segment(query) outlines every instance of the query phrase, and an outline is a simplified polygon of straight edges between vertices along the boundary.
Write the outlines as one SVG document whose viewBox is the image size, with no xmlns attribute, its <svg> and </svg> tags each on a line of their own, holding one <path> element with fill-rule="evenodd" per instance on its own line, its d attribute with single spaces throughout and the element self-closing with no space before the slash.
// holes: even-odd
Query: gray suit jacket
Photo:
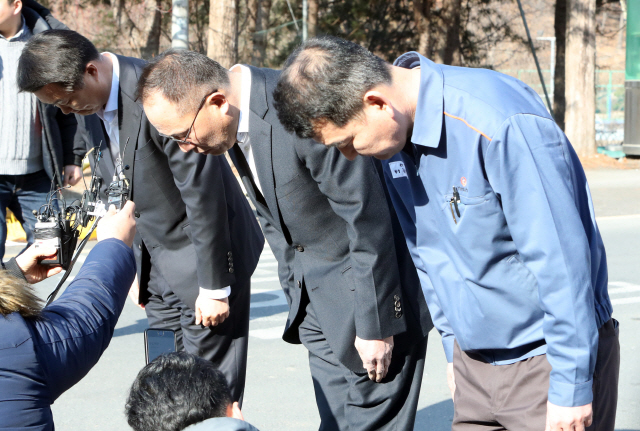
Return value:
<svg viewBox="0 0 640 431">
<path fill-rule="evenodd" d="M 329 149 L 311 140 L 302 140 L 287 132 L 278 121 L 272 96 L 280 71 L 251 67 L 252 79 L 249 124 L 249 134 L 258 175 L 264 196 L 255 188 L 247 162 L 236 144 L 230 153 L 257 210 L 264 233 L 279 263 L 279 277 L 290 307 L 283 340 L 299 344 L 298 327 L 305 315 L 304 308 L 310 299 L 329 345 L 340 361 L 352 371 L 365 372 L 354 344 L 356 335 L 364 339 L 380 339 L 396 335 L 394 353 L 425 336 L 433 326 L 420 285 L 399 224 L 386 195 L 382 180 L 373 159 L 360 157 L 351 163 L 335 149 Z"/>
<path fill-rule="evenodd" d="M 137 236 L 133 246 L 137 261 L 142 300 L 148 283 L 151 264 L 155 265 L 174 292 L 183 302 L 193 309 L 200 288 L 218 289 L 235 284 L 237 276 L 246 279 L 253 273 L 264 245 L 264 239 L 252 210 L 248 204 L 224 156 L 206 156 L 191 152 L 183 154 L 175 142 L 160 137 L 154 127 L 149 123 L 135 94 L 138 78 L 145 64 L 143 60 L 118 56 L 120 68 L 119 117 L 120 148 L 126 175 L 132 185 L 130 198 L 136 203 Z M 88 132 L 94 135 L 87 142 L 106 141 L 99 117 L 93 115 L 84 118 Z M 103 145 L 99 171 L 105 182 L 109 183 L 114 169 L 108 146 Z"/>
</svg>

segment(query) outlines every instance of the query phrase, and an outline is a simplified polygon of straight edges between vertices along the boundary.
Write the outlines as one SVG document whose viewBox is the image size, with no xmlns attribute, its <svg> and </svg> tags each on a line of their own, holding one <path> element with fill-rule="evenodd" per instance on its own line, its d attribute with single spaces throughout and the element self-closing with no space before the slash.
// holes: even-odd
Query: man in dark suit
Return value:
<svg viewBox="0 0 640 431">
<path fill-rule="evenodd" d="M 129 198 L 136 202 L 138 234 L 134 245 L 137 261 L 141 303 L 145 305 L 150 327 L 176 329 L 180 348 L 211 361 L 224 373 L 232 389 L 234 400 L 241 402 L 245 380 L 250 294 L 250 277 L 256 267 L 264 242 L 254 215 L 224 157 L 208 158 L 198 154 L 182 155 L 176 143 L 159 135 L 148 121 L 136 99 L 136 86 L 145 61 L 106 53 L 100 54 L 86 38 L 73 31 L 56 30 L 43 33 L 31 39 L 20 58 L 18 82 L 22 90 L 34 92 L 41 101 L 61 107 L 62 111 L 85 115 L 87 133 L 95 135 L 88 142 L 103 142 L 98 170 L 106 183 L 122 177 L 129 184 Z"/>
<path fill-rule="evenodd" d="M 251 199 L 258 211 L 263 230 L 279 264 L 279 277 L 290 307 L 283 339 L 291 343 L 302 343 L 309 351 L 309 360 L 321 421 L 320 429 L 381 430 L 412 430 L 423 369 L 427 334 L 432 326 L 420 285 L 395 215 L 390 208 L 374 160 L 365 157 L 350 163 L 335 150 L 300 139 L 285 131 L 278 121 L 271 94 L 280 72 L 237 65 L 228 72 L 214 61 L 200 54 L 186 51 L 170 51 L 155 59 L 145 68 L 139 82 L 139 91 L 147 116 L 160 132 L 174 138 L 183 150 L 215 155 L 229 150 Z"/>
</svg>

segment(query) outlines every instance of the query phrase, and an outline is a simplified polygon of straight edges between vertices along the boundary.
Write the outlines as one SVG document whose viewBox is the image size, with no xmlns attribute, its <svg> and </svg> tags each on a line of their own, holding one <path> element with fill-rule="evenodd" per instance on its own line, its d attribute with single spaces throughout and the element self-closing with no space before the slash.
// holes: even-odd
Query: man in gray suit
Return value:
<svg viewBox="0 0 640 431">
<path fill-rule="evenodd" d="M 186 151 L 215 155 L 229 150 L 250 198 L 258 211 L 263 230 L 279 264 L 279 276 L 290 310 L 283 337 L 286 342 L 304 344 L 309 351 L 309 361 L 323 430 L 347 429 L 352 430 L 412 430 L 423 369 L 427 335 L 432 326 L 415 268 L 411 262 L 399 224 L 390 206 L 373 159 L 362 158 L 350 163 L 337 151 L 300 139 L 285 131 L 278 121 L 271 94 L 280 72 L 239 65 L 228 71 L 206 56 L 186 51 L 170 51 L 153 60 L 144 70 L 139 82 L 139 92 L 148 118 L 162 134 L 172 137 Z"/>
<path fill-rule="evenodd" d="M 107 185 L 120 177 L 128 184 L 129 198 L 135 201 L 138 234 L 134 242 L 140 290 L 140 303 L 144 304 L 150 327 L 177 330 L 179 348 L 209 360 L 223 372 L 232 390 L 233 400 L 241 402 L 245 381 L 250 299 L 250 278 L 257 264 L 264 242 L 254 215 L 224 157 L 207 157 L 197 154 L 183 155 L 175 142 L 162 137 L 148 121 L 136 96 L 136 86 L 145 61 L 107 53 L 100 54 L 89 40 L 71 30 L 51 30 L 34 36 L 25 47 L 19 63 L 18 83 L 22 91 L 34 92 L 43 102 L 59 106 L 64 113 L 71 112 L 85 116 L 86 128 L 91 135 L 87 142 L 102 143 L 98 170 Z"/>
</svg>

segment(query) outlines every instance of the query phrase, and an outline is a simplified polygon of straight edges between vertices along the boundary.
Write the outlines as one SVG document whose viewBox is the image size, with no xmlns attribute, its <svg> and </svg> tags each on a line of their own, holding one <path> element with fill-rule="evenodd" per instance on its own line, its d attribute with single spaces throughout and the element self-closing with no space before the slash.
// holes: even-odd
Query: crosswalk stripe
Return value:
<svg viewBox="0 0 640 431">
<path fill-rule="evenodd" d="M 250 330 L 248 335 L 258 338 L 267 340 L 272 339 L 277 339 L 282 337 L 283 329 L 279 326 L 277 327 L 262 329 Z"/>
<path fill-rule="evenodd" d="M 640 297 L 631 297 L 627 298 L 618 298 L 611 300 L 612 305 L 620 305 L 627 304 L 640 303 Z"/>
</svg>

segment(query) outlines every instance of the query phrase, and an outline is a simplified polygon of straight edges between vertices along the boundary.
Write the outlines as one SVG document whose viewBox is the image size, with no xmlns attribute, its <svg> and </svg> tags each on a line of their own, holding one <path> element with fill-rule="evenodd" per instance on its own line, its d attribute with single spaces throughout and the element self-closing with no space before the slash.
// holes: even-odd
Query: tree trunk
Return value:
<svg viewBox="0 0 640 431">
<path fill-rule="evenodd" d="M 429 38 L 431 11 L 431 0 L 414 0 L 414 20 L 416 25 L 416 29 L 419 36 L 418 52 L 425 56 L 429 57 L 431 56 L 430 49 L 430 36 Z"/>
<path fill-rule="evenodd" d="M 596 150 L 595 139 L 595 18 L 596 0 L 567 0 L 567 29 L 565 77 L 566 96 L 565 131 L 579 156 L 586 156 L 594 154 Z"/>
<path fill-rule="evenodd" d="M 218 62 L 227 69 L 236 64 L 238 55 L 237 38 L 238 17 L 236 0 L 210 0 L 208 45 L 207 55 Z"/>
<path fill-rule="evenodd" d="M 319 0 L 308 0 L 308 18 L 307 25 L 308 37 L 311 38 L 317 36 L 318 32 L 318 20 Z"/>
<path fill-rule="evenodd" d="M 240 57 L 240 61 L 252 64 L 254 45 L 253 47 L 254 34 L 256 30 L 257 11 L 258 11 L 260 0 L 246 0 L 246 15 L 244 27 L 239 29 L 239 39 L 244 40 L 244 48 Z"/>
<path fill-rule="evenodd" d="M 432 23 L 436 28 L 431 40 L 440 45 L 437 49 L 433 49 L 434 61 L 450 65 L 457 65 L 461 64 L 460 50 L 461 4 L 461 0 L 443 0 L 439 15 L 440 15 L 440 22 L 436 23 Z M 439 43 L 436 41 L 443 41 L 444 43 Z"/>
<path fill-rule="evenodd" d="M 566 31 L 567 19 L 566 14 L 567 0 L 556 0 L 555 9 L 555 22 L 554 22 L 556 42 L 556 58 L 555 60 L 553 106 L 555 120 L 561 129 L 565 130 L 565 110 L 566 106 L 565 89 L 565 59 L 566 37 Z"/>
<path fill-rule="evenodd" d="M 267 31 L 269 27 L 269 20 L 272 0 L 258 0 L 258 4 L 256 16 L 255 31 L 253 35 L 253 47 L 251 63 L 256 66 L 265 66 L 267 58 L 267 45 L 268 41 L 267 37 L 268 35 Z"/>
<path fill-rule="evenodd" d="M 143 33 L 143 44 L 140 48 L 140 54 L 142 58 L 148 60 L 159 54 L 161 29 L 162 19 L 161 10 L 162 4 L 162 0 L 152 0 L 144 3 L 149 3 L 150 8 L 146 9 L 148 13 L 147 18 L 147 25 L 145 29 L 146 37 Z"/>
</svg>

